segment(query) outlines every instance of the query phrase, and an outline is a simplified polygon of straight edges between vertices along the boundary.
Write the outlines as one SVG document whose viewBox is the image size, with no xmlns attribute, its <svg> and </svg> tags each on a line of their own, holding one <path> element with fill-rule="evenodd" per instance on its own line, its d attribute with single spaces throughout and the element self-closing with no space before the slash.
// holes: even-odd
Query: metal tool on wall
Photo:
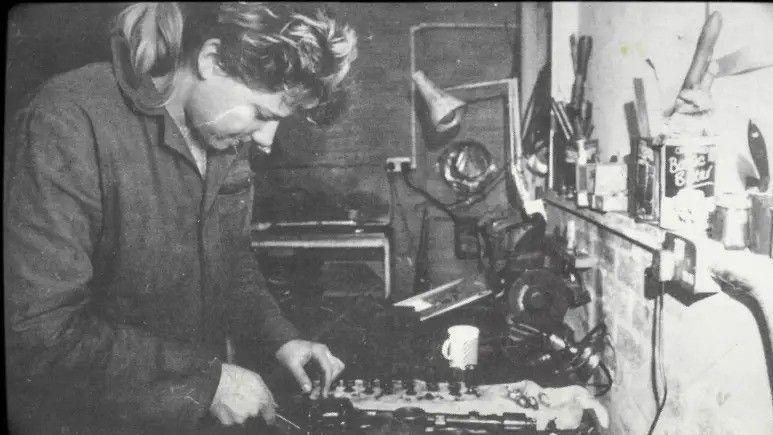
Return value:
<svg viewBox="0 0 773 435">
<path fill-rule="evenodd" d="M 718 11 L 714 11 L 709 17 L 704 24 L 695 50 L 693 56 L 690 68 L 683 82 L 682 89 L 691 89 L 700 86 L 708 69 L 709 63 L 722 26 L 722 20 L 721 15 Z"/>
<path fill-rule="evenodd" d="M 702 29 L 693 57 L 691 65 L 686 75 L 675 105 L 667 110 L 665 116 L 671 116 L 674 112 L 689 113 L 701 113 L 710 108 L 708 94 L 715 79 L 723 77 L 744 74 L 764 68 L 773 66 L 773 54 L 767 47 L 763 48 L 755 45 L 747 45 L 730 53 L 716 59 L 712 59 L 715 44 L 719 37 L 722 26 L 722 18 L 720 12 L 716 11 L 709 16 Z"/>
<path fill-rule="evenodd" d="M 686 75 L 674 105 L 667 110 L 665 114 L 668 118 L 676 112 L 688 114 L 703 113 L 711 107 L 708 98 L 708 89 L 709 79 L 705 80 L 713 51 L 722 26 L 722 19 L 720 13 L 715 10 L 705 22 L 695 49 L 690 67 Z M 703 88 L 700 83 L 704 83 Z"/>
</svg>

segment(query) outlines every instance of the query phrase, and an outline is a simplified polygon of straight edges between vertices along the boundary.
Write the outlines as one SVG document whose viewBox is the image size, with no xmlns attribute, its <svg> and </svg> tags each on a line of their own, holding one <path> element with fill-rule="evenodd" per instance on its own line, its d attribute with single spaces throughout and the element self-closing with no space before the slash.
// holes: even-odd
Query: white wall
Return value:
<svg viewBox="0 0 773 435">
<path fill-rule="evenodd" d="M 600 2 L 554 3 L 552 46 L 553 84 L 552 89 L 554 97 L 568 102 L 573 80 L 568 40 L 571 33 L 590 34 L 594 38 L 586 85 L 586 96 L 594 105 L 595 136 L 599 139 L 602 162 L 615 154 L 621 157 L 631 152 L 623 105 L 633 100 L 633 77 L 640 77 L 645 80 L 648 102 L 653 110 L 656 106 L 662 109 L 673 103 L 689 67 L 707 13 L 719 9 L 723 18 L 723 26 L 713 54 L 716 58 L 748 44 L 769 51 L 773 50 L 773 4 L 766 3 Z M 769 154 L 773 152 L 773 67 L 743 75 L 717 79 L 712 88 L 716 132 L 720 135 L 717 189 L 730 191 L 741 189 L 744 175 L 756 175 L 750 162 L 746 136 L 746 125 L 751 116 L 767 139 Z M 649 57 L 656 69 L 657 76 L 646 62 Z"/>
<path fill-rule="evenodd" d="M 723 25 L 714 53 L 716 58 L 749 43 L 773 52 L 773 3 L 619 3 L 583 2 L 579 3 L 554 3 L 552 45 L 553 97 L 568 102 L 573 80 L 568 36 L 573 32 L 593 37 L 593 51 L 589 62 L 586 96 L 593 104 L 594 136 L 599 139 L 602 162 L 615 154 L 622 158 L 631 151 L 623 105 L 634 100 L 632 78 L 643 77 L 648 91 L 648 103 L 661 109 L 673 103 L 688 69 L 707 13 L 717 9 L 722 13 Z M 747 308 L 720 294 L 686 308 L 667 296 L 665 323 L 666 369 L 671 387 L 667 408 L 655 434 L 773 434 L 773 404 L 758 330 Z M 750 164 L 746 130 L 748 119 L 752 117 L 766 137 L 769 156 L 773 156 L 773 67 L 741 76 L 717 79 L 712 89 L 715 106 L 713 125 L 720 137 L 718 145 L 717 191 L 742 190 L 743 174 L 755 174 Z M 617 366 L 627 379 L 608 401 L 614 424 L 613 434 L 645 433 L 654 412 L 648 364 L 626 372 L 634 363 Z M 649 330 L 639 331 L 642 325 L 608 301 L 606 296 L 604 312 L 614 319 L 620 330 L 638 331 L 646 338 Z M 635 307 L 651 305 L 638 287 L 607 281 L 602 291 L 612 299 L 633 288 Z M 621 357 L 650 353 L 646 342 L 631 346 L 624 345 L 635 341 L 623 334 L 615 337 Z M 621 281 L 638 278 L 642 273 L 621 262 L 614 267 Z M 657 70 L 657 78 L 646 62 L 649 57 Z M 601 241 L 601 252 L 607 251 L 609 242 Z"/>
</svg>

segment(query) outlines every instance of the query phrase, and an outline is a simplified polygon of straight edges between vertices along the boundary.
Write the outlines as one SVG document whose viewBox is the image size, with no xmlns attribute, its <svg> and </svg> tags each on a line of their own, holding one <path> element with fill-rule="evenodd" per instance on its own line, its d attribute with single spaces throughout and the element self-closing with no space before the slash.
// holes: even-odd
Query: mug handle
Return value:
<svg viewBox="0 0 773 435">
<path fill-rule="evenodd" d="M 449 338 L 447 339 L 446 339 L 442 345 L 441 349 L 441 353 L 443 357 L 449 360 L 451 359 L 450 351 L 451 339 Z"/>
</svg>

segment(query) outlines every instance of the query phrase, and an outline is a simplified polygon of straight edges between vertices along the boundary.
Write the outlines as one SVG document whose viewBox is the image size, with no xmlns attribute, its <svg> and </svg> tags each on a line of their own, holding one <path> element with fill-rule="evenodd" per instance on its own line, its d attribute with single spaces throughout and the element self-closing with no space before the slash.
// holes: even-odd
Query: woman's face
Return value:
<svg viewBox="0 0 773 435">
<path fill-rule="evenodd" d="M 195 83 L 184 107 L 186 119 L 190 127 L 206 145 L 219 150 L 224 150 L 240 143 L 254 141 L 263 152 L 270 153 L 276 131 L 281 119 L 291 115 L 293 111 L 287 104 L 286 92 L 275 92 L 258 90 L 248 87 L 239 81 L 228 76 L 218 69 L 217 73 Z"/>
</svg>

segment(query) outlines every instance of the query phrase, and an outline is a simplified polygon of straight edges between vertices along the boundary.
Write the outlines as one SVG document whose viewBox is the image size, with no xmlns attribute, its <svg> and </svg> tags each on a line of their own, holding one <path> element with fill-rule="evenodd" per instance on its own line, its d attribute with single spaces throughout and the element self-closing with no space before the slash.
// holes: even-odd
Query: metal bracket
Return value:
<svg viewBox="0 0 773 435">
<path fill-rule="evenodd" d="M 716 292 L 696 292 L 697 251 L 694 243 L 682 236 L 667 231 L 662 249 L 653 253 L 653 265 L 645 274 L 645 293 L 647 297 L 653 298 L 657 296 L 660 286 L 666 292 L 685 305 L 689 305 L 714 294 Z"/>
</svg>

